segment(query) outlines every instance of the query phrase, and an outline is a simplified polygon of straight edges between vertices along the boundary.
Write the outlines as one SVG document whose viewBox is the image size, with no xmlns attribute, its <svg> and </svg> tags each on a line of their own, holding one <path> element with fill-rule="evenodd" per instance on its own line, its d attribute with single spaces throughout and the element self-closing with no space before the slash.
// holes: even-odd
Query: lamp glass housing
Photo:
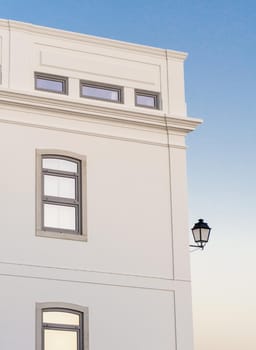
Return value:
<svg viewBox="0 0 256 350">
<path fill-rule="evenodd" d="M 194 238 L 195 243 L 199 245 L 199 246 L 203 246 L 208 242 L 210 234 L 211 229 L 208 225 L 208 224 L 203 221 L 203 219 L 199 219 L 199 221 L 195 224 L 191 230 Z"/>
</svg>

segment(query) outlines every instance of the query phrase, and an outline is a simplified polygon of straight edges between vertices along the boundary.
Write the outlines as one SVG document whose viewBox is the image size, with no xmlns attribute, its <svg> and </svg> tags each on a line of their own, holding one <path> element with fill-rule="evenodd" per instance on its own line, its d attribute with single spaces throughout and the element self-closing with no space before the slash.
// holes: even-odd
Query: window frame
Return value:
<svg viewBox="0 0 256 350">
<path fill-rule="evenodd" d="M 122 86 L 109 84 L 91 81 L 84 80 L 80 80 L 80 97 L 82 98 L 86 98 L 94 100 L 111 102 L 121 104 L 125 103 L 124 102 L 124 90 Z M 82 92 L 83 86 L 91 87 L 108 90 L 118 92 L 118 100 L 113 100 L 105 98 L 96 97 L 84 95 Z"/>
<path fill-rule="evenodd" d="M 36 303 L 36 350 L 44 350 L 44 329 L 51 329 L 67 331 L 71 330 L 75 331 L 79 334 L 78 339 L 78 350 L 89 350 L 89 316 L 88 307 L 68 303 L 52 302 L 46 303 Z M 43 323 L 43 311 L 49 311 L 66 312 L 79 315 L 79 326 L 61 324 L 47 323 Z"/>
<path fill-rule="evenodd" d="M 46 149 L 42 150 L 36 150 L 36 230 L 36 235 L 53 238 L 67 239 L 83 241 L 87 241 L 86 216 L 86 157 L 75 153 L 61 150 Z M 60 228 L 44 226 L 44 204 L 56 205 L 72 207 L 76 207 L 75 222 L 75 230 L 64 229 Z M 72 178 L 75 180 L 75 199 L 64 198 L 62 197 L 48 196 L 44 195 L 44 176 L 46 175 L 59 177 Z M 67 172 L 59 170 L 43 169 L 42 163 L 45 158 L 61 159 L 71 161 L 77 163 L 77 173 Z"/>
<path fill-rule="evenodd" d="M 35 90 L 40 91 L 48 92 L 53 93 L 64 95 L 68 95 L 68 77 L 51 74 L 38 72 L 34 72 L 34 86 Z M 38 78 L 57 82 L 62 82 L 63 86 L 63 88 L 61 92 L 49 89 L 38 88 L 37 85 L 37 80 Z"/>
<path fill-rule="evenodd" d="M 135 89 L 134 92 L 135 106 L 139 107 L 152 109 L 159 110 L 160 110 L 160 93 L 158 92 L 154 92 L 145 90 Z M 155 102 L 153 107 L 137 103 L 137 96 L 153 97 Z"/>
</svg>

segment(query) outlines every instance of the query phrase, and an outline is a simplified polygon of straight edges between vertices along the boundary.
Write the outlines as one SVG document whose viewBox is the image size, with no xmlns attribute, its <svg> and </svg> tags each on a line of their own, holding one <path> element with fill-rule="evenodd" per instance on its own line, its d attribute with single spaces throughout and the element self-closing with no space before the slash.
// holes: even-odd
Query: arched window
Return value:
<svg viewBox="0 0 256 350">
<path fill-rule="evenodd" d="M 47 306 L 45 308 L 43 303 L 38 305 L 37 326 L 37 346 L 37 350 L 88 350 L 88 309 L 79 307 L 75 306 L 75 308 L 63 307 L 59 304 L 55 307 L 51 302 L 51 307 Z"/>
<path fill-rule="evenodd" d="M 62 153 L 48 150 L 49 151 L 38 151 L 37 154 L 37 173 L 37 191 L 38 195 L 37 206 L 37 217 L 38 221 L 37 230 L 37 234 L 50 237 L 61 238 L 80 239 L 85 237 L 85 158 L 83 157 L 65 152 Z"/>
</svg>

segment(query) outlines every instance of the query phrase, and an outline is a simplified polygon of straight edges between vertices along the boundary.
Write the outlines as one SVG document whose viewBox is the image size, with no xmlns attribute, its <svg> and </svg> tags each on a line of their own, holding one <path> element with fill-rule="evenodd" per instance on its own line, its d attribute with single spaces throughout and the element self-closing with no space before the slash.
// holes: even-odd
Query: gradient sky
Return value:
<svg viewBox="0 0 256 350">
<path fill-rule="evenodd" d="M 236 0 L 189 0 L 136 0 L 125 1 L 119 0 L 40 0 L 0 0 L 0 17 L 89 34 L 154 46 L 185 51 L 190 53 L 185 65 L 186 95 L 189 116 L 203 118 L 205 123 L 187 138 L 190 221 L 191 226 L 200 217 L 204 218 L 213 229 L 211 239 L 204 252 L 196 251 L 191 253 L 195 342 L 195 350 L 256 350 L 256 279 L 254 269 L 256 262 L 256 241 L 254 217 L 255 213 L 256 183 L 255 135 L 256 131 L 256 1 Z"/>
</svg>

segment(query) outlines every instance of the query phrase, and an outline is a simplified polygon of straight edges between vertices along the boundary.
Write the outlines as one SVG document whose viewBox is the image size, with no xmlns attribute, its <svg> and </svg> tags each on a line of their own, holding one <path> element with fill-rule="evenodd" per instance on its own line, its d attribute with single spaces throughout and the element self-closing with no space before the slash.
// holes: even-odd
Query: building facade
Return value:
<svg viewBox="0 0 256 350">
<path fill-rule="evenodd" d="M 0 349 L 5 350 L 132 350 L 193 350 L 190 273 L 189 263 L 185 136 L 201 122 L 187 117 L 184 90 L 184 53 L 121 42 L 6 20 L 0 20 L 0 63 L 1 67 L 0 100 L 1 179 L 0 184 L 1 231 L 0 244 Z"/>
</svg>

